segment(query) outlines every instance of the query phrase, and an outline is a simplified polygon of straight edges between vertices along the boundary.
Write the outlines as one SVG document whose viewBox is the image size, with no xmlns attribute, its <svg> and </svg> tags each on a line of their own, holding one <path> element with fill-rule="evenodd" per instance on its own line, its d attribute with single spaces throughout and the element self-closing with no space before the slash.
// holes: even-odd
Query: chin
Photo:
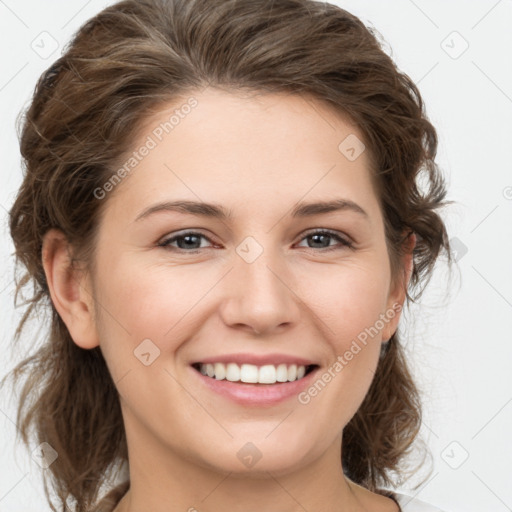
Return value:
<svg viewBox="0 0 512 512">
<path fill-rule="evenodd" d="M 248 441 L 246 437 L 242 442 L 239 438 L 232 439 L 216 450 L 201 453 L 198 464 L 221 473 L 232 473 L 232 477 L 268 478 L 270 473 L 275 476 L 288 474 L 297 470 L 315 458 L 315 451 L 319 451 L 316 457 L 321 455 L 322 449 L 314 450 L 314 446 L 308 446 L 312 440 L 303 438 L 301 443 L 288 442 L 281 436 L 276 436 L 272 439 L 272 433 L 266 440 L 264 434 L 257 437 L 262 440 Z"/>
</svg>

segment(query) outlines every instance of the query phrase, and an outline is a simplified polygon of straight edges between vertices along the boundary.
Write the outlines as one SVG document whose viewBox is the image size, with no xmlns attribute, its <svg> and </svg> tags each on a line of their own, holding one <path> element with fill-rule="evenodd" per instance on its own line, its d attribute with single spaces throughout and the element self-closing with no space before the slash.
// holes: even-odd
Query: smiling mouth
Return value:
<svg viewBox="0 0 512 512">
<path fill-rule="evenodd" d="M 222 363 L 202 364 L 204 363 L 194 363 L 192 367 L 206 377 L 218 380 L 225 380 L 236 383 L 259 384 L 272 384 L 298 381 L 316 369 L 319 365 L 299 365 L 293 364 L 265 365 L 259 366 L 250 364 Z"/>
</svg>

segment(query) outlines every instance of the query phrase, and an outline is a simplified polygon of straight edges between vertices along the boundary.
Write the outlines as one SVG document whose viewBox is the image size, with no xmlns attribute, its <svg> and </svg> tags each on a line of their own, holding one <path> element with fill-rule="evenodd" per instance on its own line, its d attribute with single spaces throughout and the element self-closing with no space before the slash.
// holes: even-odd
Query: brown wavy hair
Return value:
<svg viewBox="0 0 512 512">
<path fill-rule="evenodd" d="M 109 200 L 99 201 L 92 192 L 110 179 L 121 157 L 133 145 L 137 126 L 161 105 L 209 86 L 230 92 L 247 91 L 307 95 L 325 103 L 334 111 L 350 118 L 360 129 L 372 162 L 372 172 L 385 223 L 385 231 L 393 278 L 404 276 L 401 260 L 407 235 L 416 233 L 412 275 L 406 294 L 407 303 L 418 300 L 443 250 L 451 264 L 448 235 L 438 210 L 447 203 L 445 182 L 435 161 L 438 140 L 434 126 L 429 122 L 419 90 L 407 74 L 400 72 L 379 41 L 380 35 L 349 12 L 331 4 L 309 0 L 126 0 L 106 8 L 79 28 L 62 55 L 39 79 L 31 103 L 21 119 L 20 144 L 25 176 L 9 215 L 17 262 L 15 303 L 27 308 L 14 336 L 18 344 L 27 321 L 41 309 L 51 325 L 40 339 L 33 333 L 32 353 L 11 371 L 16 382 L 25 376 L 16 418 L 25 445 L 33 435 L 38 443 L 48 442 L 59 455 L 45 473 L 44 486 L 50 507 L 55 510 L 46 485 L 49 479 L 61 506 L 79 512 L 90 510 L 97 502 L 104 480 L 127 461 L 127 445 L 118 394 L 99 347 L 86 351 L 75 344 L 52 303 L 41 257 L 43 235 L 53 227 L 64 232 L 72 247 L 74 260 L 93 265 L 95 241 L 102 207 Z M 359 410 L 344 429 L 341 463 L 347 477 L 373 491 L 393 484 L 392 473 L 403 474 L 401 465 L 417 437 L 422 421 L 420 395 L 411 375 L 396 331 L 383 348 L 373 382 Z"/>
</svg>

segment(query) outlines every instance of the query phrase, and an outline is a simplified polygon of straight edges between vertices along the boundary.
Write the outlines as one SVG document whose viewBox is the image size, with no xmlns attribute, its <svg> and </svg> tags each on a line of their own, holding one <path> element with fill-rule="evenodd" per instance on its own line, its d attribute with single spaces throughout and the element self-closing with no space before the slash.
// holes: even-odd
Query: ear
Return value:
<svg viewBox="0 0 512 512">
<path fill-rule="evenodd" d="M 390 320 L 386 322 L 382 332 L 382 341 L 387 342 L 397 330 L 398 324 L 405 301 L 408 285 L 412 274 L 413 266 L 413 251 L 416 245 L 416 234 L 410 233 L 404 241 L 405 249 L 402 262 L 404 271 L 401 277 L 396 282 L 391 285 L 387 304 L 386 317 Z M 395 313 L 391 313 L 393 310 Z"/>
<path fill-rule="evenodd" d="M 75 344 L 84 349 L 91 349 L 99 345 L 99 339 L 94 319 L 93 297 L 88 277 L 84 272 L 72 267 L 71 248 L 64 234 L 56 229 L 52 229 L 44 235 L 42 249 L 42 261 L 51 297 L 53 304 L 68 330 Z"/>
</svg>

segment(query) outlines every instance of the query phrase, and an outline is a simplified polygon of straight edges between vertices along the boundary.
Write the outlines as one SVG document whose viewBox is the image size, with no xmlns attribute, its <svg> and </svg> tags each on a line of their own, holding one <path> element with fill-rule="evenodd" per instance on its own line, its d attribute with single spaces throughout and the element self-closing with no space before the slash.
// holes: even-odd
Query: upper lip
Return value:
<svg viewBox="0 0 512 512">
<path fill-rule="evenodd" d="M 317 365 L 314 361 L 293 355 L 281 354 L 260 354 L 238 353 L 234 353 L 232 354 L 226 354 L 204 358 L 193 363 L 196 364 L 235 363 L 239 365 L 244 364 L 251 364 L 256 366 L 285 364 L 290 365 L 295 364 L 299 366 L 304 366 Z"/>
</svg>

